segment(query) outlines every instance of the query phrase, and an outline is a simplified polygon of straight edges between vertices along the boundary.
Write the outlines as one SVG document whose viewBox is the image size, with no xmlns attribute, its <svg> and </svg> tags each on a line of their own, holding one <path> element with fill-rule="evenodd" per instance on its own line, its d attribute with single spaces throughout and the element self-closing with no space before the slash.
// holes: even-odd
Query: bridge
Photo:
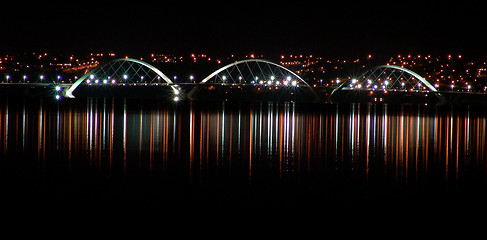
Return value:
<svg viewBox="0 0 487 240">
<path fill-rule="evenodd" d="M 202 99 L 234 99 L 257 100 L 276 100 L 293 101 L 299 98 L 303 98 L 313 102 L 340 102 L 340 95 L 342 99 L 352 100 L 358 96 L 366 98 L 380 101 L 388 96 L 408 96 L 413 95 L 416 99 L 436 97 L 436 101 L 443 101 L 442 94 L 431 84 L 416 72 L 399 66 L 391 65 L 381 65 L 368 70 L 359 76 L 342 82 L 334 89 L 318 90 L 310 86 L 301 76 L 281 65 L 267 60 L 259 59 L 246 59 L 228 64 L 216 70 L 200 81 L 192 78 L 190 82 L 177 82 L 172 80 L 159 69 L 148 63 L 137 59 L 127 58 L 115 59 L 95 67 L 71 84 L 56 85 L 54 92 L 57 99 L 65 98 L 75 98 L 77 92 L 80 87 L 87 89 L 102 89 L 106 92 L 110 89 L 126 89 L 121 91 L 122 95 L 131 87 L 149 86 L 137 94 L 145 95 L 144 91 L 157 87 L 167 90 L 153 92 L 176 101 L 186 98 L 193 100 Z M 47 84 L 45 83 L 29 83 L 30 86 Z"/>
</svg>

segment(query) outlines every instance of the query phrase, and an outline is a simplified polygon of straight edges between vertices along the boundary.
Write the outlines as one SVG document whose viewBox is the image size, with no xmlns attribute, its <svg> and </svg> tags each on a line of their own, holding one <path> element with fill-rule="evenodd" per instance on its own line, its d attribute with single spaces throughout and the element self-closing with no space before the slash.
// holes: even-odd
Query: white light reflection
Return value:
<svg viewBox="0 0 487 240">
<path fill-rule="evenodd" d="M 127 155 L 127 112 L 126 99 L 124 99 L 123 108 L 123 151 L 124 155 L 123 160 L 123 170 L 124 176 L 126 173 Z"/>
<path fill-rule="evenodd" d="M 25 146 L 26 130 L 26 124 L 27 126 L 26 119 L 26 114 L 25 101 L 23 105 L 22 123 L 22 150 L 25 150 Z"/>
<path fill-rule="evenodd" d="M 225 134 L 225 102 L 222 102 L 222 124 L 221 145 L 221 155 L 224 156 Z"/>
</svg>

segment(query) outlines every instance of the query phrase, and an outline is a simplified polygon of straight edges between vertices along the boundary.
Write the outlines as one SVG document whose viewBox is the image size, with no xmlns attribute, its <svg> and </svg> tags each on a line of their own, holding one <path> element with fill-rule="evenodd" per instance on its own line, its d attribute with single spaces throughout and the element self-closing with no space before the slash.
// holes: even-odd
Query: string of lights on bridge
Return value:
<svg viewBox="0 0 487 240">
<path fill-rule="evenodd" d="M 453 91 L 487 91 L 487 63 L 483 61 L 475 61 L 467 60 L 462 54 L 441 56 L 405 54 L 407 55 L 398 55 L 389 59 L 386 64 L 396 65 L 418 71 L 436 88 Z M 280 55 L 278 63 L 291 69 L 296 73 L 304 77 L 311 87 L 334 87 L 345 81 L 351 81 L 357 77 L 350 76 L 346 77 L 342 76 L 325 79 L 339 71 L 345 71 L 346 67 L 351 65 L 358 66 L 365 71 L 369 60 L 373 60 L 374 56 L 370 54 L 364 59 L 341 59 L 331 60 L 318 56 L 297 54 L 295 55 Z M 63 69 L 60 75 L 47 70 L 39 75 L 39 66 L 34 64 L 26 65 L 22 68 L 22 64 L 17 60 L 16 66 L 20 66 L 20 69 L 13 71 L 8 69 L 8 62 L 12 63 L 16 61 L 12 56 L 0 57 L 0 83 L 30 84 L 35 83 L 50 83 L 56 86 L 60 86 L 64 84 L 71 84 L 79 79 L 75 72 L 68 69 L 85 66 L 83 69 L 88 69 L 99 65 L 99 58 L 105 57 L 112 58 L 116 55 L 112 53 L 108 54 L 92 54 L 86 63 L 81 64 L 81 60 L 71 55 L 68 60 L 79 62 L 78 66 L 63 63 L 49 64 L 53 66 L 59 66 Z M 293 81 L 289 81 L 286 77 L 277 80 L 272 75 L 251 81 L 253 85 L 266 86 L 293 86 Z M 124 84 L 123 81 L 127 80 L 133 76 L 127 75 L 118 79 L 89 79 L 86 83 L 97 85 Z M 222 58 L 217 58 L 204 54 L 191 54 L 190 61 L 196 62 L 202 59 L 208 62 L 212 61 L 218 64 L 223 62 Z M 182 61 L 187 58 L 160 54 L 152 54 L 149 60 L 154 61 Z M 183 77 L 173 74 L 172 79 L 176 83 L 194 82 L 198 80 L 193 73 Z M 379 85 L 362 84 L 357 81 L 358 84 L 353 84 L 355 88 L 365 88 L 386 89 L 391 83 L 386 81 Z M 44 61 L 48 56 L 45 52 L 34 59 Z M 245 57 L 262 57 L 262 55 L 250 54 Z M 233 54 L 224 60 L 238 59 Z M 145 85 L 143 77 L 139 82 L 134 84 Z M 22 69 L 29 70 L 22 74 Z M 420 85 L 416 87 L 425 87 Z"/>
</svg>

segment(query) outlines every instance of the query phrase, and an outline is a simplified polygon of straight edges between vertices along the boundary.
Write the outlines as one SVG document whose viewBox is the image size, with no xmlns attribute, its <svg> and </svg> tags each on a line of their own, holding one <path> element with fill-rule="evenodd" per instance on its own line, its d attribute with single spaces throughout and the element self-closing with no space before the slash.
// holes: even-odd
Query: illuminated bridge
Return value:
<svg viewBox="0 0 487 240">
<path fill-rule="evenodd" d="M 28 83 L 25 74 L 22 82 L 7 82 L 2 84 L 1 93 L 15 93 L 22 92 L 29 96 L 40 96 L 51 93 L 56 99 L 67 98 L 99 96 L 103 97 L 150 98 L 160 98 L 172 101 L 178 101 L 183 99 L 196 100 L 279 101 L 316 102 L 330 102 L 334 103 L 351 102 L 424 103 L 444 103 L 446 99 L 450 102 L 461 101 L 465 102 L 465 96 L 471 101 L 483 102 L 485 98 L 481 93 L 468 95 L 450 92 L 440 92 L 419 74 L 409 69 L 393 65 L 381 65 L 368 70 L 356 77 L 350 77 L 335 87 L 312 87 L 300 76 L 291 70 L 273 62 L 261 59 L 249 59 L 233 62 L 216 70 L 201 80 L 195 79 L 191 75 L 190 82 L 177 81 L 176 77 L 171 79 L 159 69 L 148 63 L 140 60 L 128 58 L 122 58 L 109 61 L 94 68 L 79 78 L 73 83 L 54 84 L 43 81 L 44 75 L 40 76 L 41 83 Z"/>
</svg>

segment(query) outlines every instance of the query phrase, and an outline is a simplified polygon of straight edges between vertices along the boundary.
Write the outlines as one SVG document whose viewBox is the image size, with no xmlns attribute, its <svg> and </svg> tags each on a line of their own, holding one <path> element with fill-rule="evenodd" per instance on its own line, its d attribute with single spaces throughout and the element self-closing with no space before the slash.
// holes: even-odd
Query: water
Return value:
<svg viewBox="0 0 487 240">
<path fill-rule="evenodd" d="M 294 209 L 302 211 L 338 212 L 431 210 L 456 212 L 458 208 L 481 211 L 486 199 L 487 162 L 487 112 L 473 107 L 369 104 L 314 105 L 291 103 L 257 102 L 186 102 L 172 103 L 153 100 L 94 98 L 67 100 L 58 103 L 46 98 L 3 98 L 0 102 L 0 171 L 3 202 L 23 211 L 79 209 L 90 210 L 108 209 L 122 211 L 138 209 L 180 212 L 211 211 L 226 209 Z"/>
</svg>

